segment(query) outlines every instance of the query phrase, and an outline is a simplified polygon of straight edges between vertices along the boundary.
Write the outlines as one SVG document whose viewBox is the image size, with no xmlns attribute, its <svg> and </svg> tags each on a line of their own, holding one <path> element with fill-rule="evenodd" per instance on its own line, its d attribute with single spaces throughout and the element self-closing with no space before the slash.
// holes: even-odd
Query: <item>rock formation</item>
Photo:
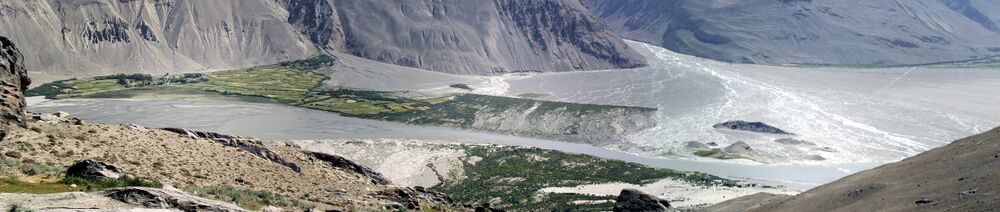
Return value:
<svg viewBox="0 0 1000 212">
<path fill-rule="evenodd" d="M 633 189 L 623 189 L 616 199 L 613 210 L 615 212 L 630 212 L 637 211 L 650 212 L 667 211 L 670 209 L 670 205 L 668 201 L 656 197 Z"/>
<path fill-rule="evenodd" d="M 381 184 L 383 185 L 390 184 L 390 181 L 379 173 L 374 171 L 367 167 L 363 166 L 345 158 L 340 156 L 317 152 L 312 152 L 312 155 L 320 160 L 329 163 L 329 165 L 349 170 L 371 178 L 373 184 Z"/>
<path fill-rule="evenodd" d="M 779 134 L 794 135 L 794 134 L 787 132 L 783 130 L 761 122 L 751 122 L 736 120 L 738 121 L 729 121 L 713 125 L 713 128 L 722 129 L 738 130 L 743 131 L 755 132 L 775 134 Z"/>
<path fill-rule="evenodd" d="M 678 52 L 725 61 L 746 63 L 799 64 L 881 64 L 885 65 L 916 64 L 981 58 L 1000 54 L 1000 4 L 990 0 L 912 0 L 908 1 L 868 0 L 817 1 L 807 0 L 736 1 L 724 0 L 582 0 L 592 12 L 623 37 L 650 43 Z"/>
<path fill-rule="evenodd" d="M 104 195 L 113 199 L 132 204 L 154 209 L 177 209 L 183 211 L 217 211 L 238 212 L 247 211 L 237 206 L 232 204 L 189 195 L 179 191 L 161 189 L 138 187 L 109 189 L 104 191 Z"/>
<path fill-rule="evenodd" d="M 66 174 L 67 177 L 77 177 L 95 179 L 118 179 L 125 176 L 121 169 L 116 166 L 103 162 L 88 159 L 76 162 L 67 169 Z"/>
<path fill-rule="evenodd" d="M 6 37 L 0 37 L 0 90 L 3 90 L 0 94 L 0 142 L 8 134 L 10 125 L 25 125 L 25 111 L 26 103 L 22 92 L 27 89 L 30 82 L 24 64 L 23 56 L 18 48 Z"/>
</svg>

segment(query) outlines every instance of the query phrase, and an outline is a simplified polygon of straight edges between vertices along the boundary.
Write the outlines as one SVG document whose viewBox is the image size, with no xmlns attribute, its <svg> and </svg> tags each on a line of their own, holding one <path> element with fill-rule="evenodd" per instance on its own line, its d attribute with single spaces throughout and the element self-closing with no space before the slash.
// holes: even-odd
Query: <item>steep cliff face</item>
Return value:
<svg viewBox="0 0 1000 212">
<path fill-rule="evenodd" d="M 0 37 L 0 90 L 3 90 L 0 94 L 0 142 L 8 134 L 10 125 L 24 125 L 25 121 L 24 117 L 25 113 L 24 109 L 26 105 L 24 97 L 22 92 L 26 89 L 30 83 L 26 70 L 23 63 L 23 57 L 21 53 L 7 37 Z"/>
<path fill-rule="evenodd" d="M 574 1 L 541 0 L 519 1 L 505 0 L 483 1 L 443 0 L 435 1 L 367 1 L 337 0 L 335 4 L 342 22 L 346 38 L 346 51 L 362 57 L 401 65 L 451 73 L 472 74 L 493 74 L 520 71 L 560 71 L 638 67 L 645 63 L 640 56 L 630 49 L 604 25 L 585 11 L 579 3 Z"/>
<path fill-rule="evenodd" d="M 171 73 L 244 67 L 307 57 L 324 51 L 342 51 L 380 61 L 450 73 L 473 74 L 486 74 L 516 70 L 533 70 L 556 71 L 636 67 L 643 64 L 642 58 L 630 49 L 615 35 L 582 7 L 577 0 L 551 0 L 474 2 L 453 0 L 433 1 L 396 1 L 388 0 L 366 1 L 331 0 L 162 0 L 146 1 L 124 0 L 94 0 L 82 1 L 60 0 L 0 0 L 0 27 L 7 29 L 0 33 L 25 46 L 25 62 L 42 81 L 80 76 L 128 72 Z"/>
<path fill-rule="evenodd" d="M 919 64 L 945 61 L 966 60 L 1000 54 L 1000 31 L 997 24 L 1000 19 L 1000 7 L 985 0 L 874 0 L 819 1 L 803 0 L 756 0 L 740 1 L 718 0 L 699 1 L 689 0 L 583 0 L 590 10 L 623 37 L 656 44 L 678 52 L 726 61 L 749 63 L 852 64 Z"/>
<path fill-rule="evenodd" d="M 44 81 L 48 75 L 65 76 L 91 75 L 128 72 L 161 73 L 191 72 L 201 70 L 234 68 L 304 57 L 315 54 L 311 43 L 286 23 L 287 14 L 280 5 L 264 1 L 247 1 L 231 0 L 209 1 L 169 0 L 145 1 L 94 0 L 88 1 L 69 1 L 65 0 L 31 1 L 12 0 L 0 2 L 0 27 L 13 30 L 4 30 L 0 35 L 7 36 L 25 48 L 25 62 L 33 71 L 41 72 Z"/>
</svg>

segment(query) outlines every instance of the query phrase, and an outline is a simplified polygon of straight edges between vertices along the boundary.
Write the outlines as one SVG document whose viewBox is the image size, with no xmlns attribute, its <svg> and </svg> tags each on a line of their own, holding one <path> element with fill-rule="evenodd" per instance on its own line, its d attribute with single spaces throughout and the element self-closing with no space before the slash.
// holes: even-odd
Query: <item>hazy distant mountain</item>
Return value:
<svg viewBox="0 0 1000 212">
<path fill-rule="evenodd" d="M 1000 5 L 990 0 L 850 0 L 828 1 L 796 0 L 583 0 L 591 11 L 617 32 L 627 38 L 648 42 L 679 52 L 726 61 L 752 63 L 864 64 L 918 64 L 944 61 L 963 60 L 1000 54 Z"/>
<path fill-rule="evenodd" d="M 380 61 L 450 73 L 475 74 L 490 74 L 497 71 L 538 70 L 545 71 L 558 71 L 636 67 L 644 64 L 642 58 L 623 43 L 621 39 L 595 18 L 576 0 L 541 0 L 519 1 L 511 0 L 475 1 L 446 0 L 442 1 L 344 0 L 7 0 L 0 3 L 0 36 L 8 36 L 23 48 L 26 63 L 31 70 L 53 75 L 87 75 L 123 72 L 164 73 L 242 67 L 306 57 L 326 50 L 346 52 Z"/>
</svg>

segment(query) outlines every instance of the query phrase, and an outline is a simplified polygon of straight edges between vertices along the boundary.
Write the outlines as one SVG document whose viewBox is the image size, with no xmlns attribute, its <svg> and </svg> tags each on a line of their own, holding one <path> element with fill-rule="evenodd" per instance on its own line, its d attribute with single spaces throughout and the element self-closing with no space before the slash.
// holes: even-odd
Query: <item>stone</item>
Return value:
<svg viewBox="0 0 1000 212">
<path fill-rule="evenodd" d="M 126 203 L 156 209 L 178 209 L 182 211 L 222 211 L 241 212 L 248 211 L 229 203 L 192 196 L 182 192 L 151 188 L 139 187 L 129 187 L 127 188 L 120 188 L 108 189 L 103 192 L 104 196 Z"/>
<path fill-rule="evenodd" d="M 623 189 L 616 199 L 613 210 L 615 212 L 631 212 L 635 211 L 654 212 L 667 211 L 670 209 L 670 205 L 668 201 L 656 197 L 633 189 Z"/>
<path fill-rule="evenodd" d="M 77 161 L 67 169 L 66 177 L 77 177 L 93 179 L 118 179 L 124 177 L 123 171 L 116 166 L 106 163 L 89 159 L 87 160 Z"/>
</svg>

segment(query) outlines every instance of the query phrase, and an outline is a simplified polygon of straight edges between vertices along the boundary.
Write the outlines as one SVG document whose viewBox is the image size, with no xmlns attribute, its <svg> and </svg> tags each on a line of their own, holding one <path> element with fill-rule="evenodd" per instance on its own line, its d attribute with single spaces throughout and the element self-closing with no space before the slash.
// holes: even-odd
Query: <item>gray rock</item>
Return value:
<svg viewBox="0 0 1000 212">
<path fill-rule="evenodd" d="M 737 120 L 735 121 L 728 121 L 714 125 L 713 124 L 713 128 L 721 129 L 725 129 L 745 131 L 754 132 L 775 134 L 779 134 L 794 135 L 794 134 L 787 132 L 783 130 L 761 122 L 752 122 Z"/>
<path fill-rule="evenodd" d="M 117 188 L 105 190 L 103 194 L 108 197 L 122 202 L 142 206 L 147 208 L 162 209 L 176 209 L 189 212 L 200 211 L 225 212 L 239 212 L 248 211 L 232 204 L 189 195 L 181 192 L 151 188 L 137 187 L 129 187 L 127 188 Z"/>
<path fill-rule="evenodd" d="M 453 201 L 451 197 L 443 193 L 424 190 L 419 190 L 407 187 L 399 187 L 380 191 L 375 194 L 380 198 L 390 200 L 401 204 L 408 209 L 417 210 L 421 210 L 420 201 L 439 203 L 447 205 L 453 204 Z"/>
<path fill-rule="evenodd" d="M 87 159 L 88 160 L 77 161 L 67 169 L 66 174 L 67 177 L 77 177 L 93 179 L 118 179 L 124 177 L 125 173 L 121 169 L 114 165 L 103 162 Z"/>
<path fill-rule="evenodd" d="M 630 212 L 637 211 L 650 212 L 667 211 L 670 209 L 670 205 L 668 201 L 656 197 L 633 189 L 623 189 L 616 199 L 613 210 L 615 212 Z"/>
<path fill-rule="evenodd" d="M 372 184 L 381 184 L 385 185 L 390 184 L 390 181 L 379 173 L 369 168 L 356 163 L 350 160 L 340 156 L 317 152 L 312 152 L 311 154 L 318 159 L 327 163 L 332 166 L 349 170 L 368 177 L 372 179 Z"/>
<path fill-rule="evenodd" d="M 263 212 L 280 212 L 284 211 L 280 208 L 273 206 L 269 205 L 261 209 L 262 211 Z"/>
<path fill-rule="evenodd" d="M 742 141 L 738 141 L 738 142 L 731 144 L 731 145 L 724 148 L 724 151 L 729 153 L 738 154 L 743 154 L 752 152 L 753 150 L 750 145 Z"/>
<path fill-rule="evenodd" d="M 6 37 L 0 36 L 0 142 L 9 133 L 9 126 L 14 125 L 25 126 L 26 118 L 25 110 L 26 104 L 23 93 L 27 89 L 30 82 L 25 66 L 24 57 L 19 49 Z M 19 31 L 11 29 L 2 31 Z"/>
</svg>

